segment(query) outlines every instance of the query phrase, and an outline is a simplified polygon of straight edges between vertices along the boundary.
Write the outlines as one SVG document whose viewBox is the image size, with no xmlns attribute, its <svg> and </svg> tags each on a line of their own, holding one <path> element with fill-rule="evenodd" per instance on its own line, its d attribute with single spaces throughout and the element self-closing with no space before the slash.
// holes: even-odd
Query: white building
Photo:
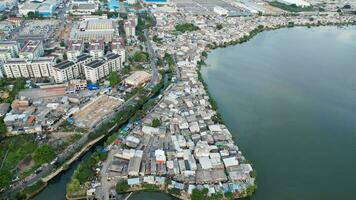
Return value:
<svg viewBox="0 0 356 200">
<path fill-rule="evenodd" d="M 127 18 L 128 16 L 128 21 L 133 21 L 135 24 L 136 27 L 138 24 L 138 16 L 137 18 L 136 13 L 130 12 L 129 14 L 128 12 Z"/>
<path fill-rule="evenodd" d="M 287 4 L 291 5 L 289 4 L 294 4 L 298 6 L 305 7 L 311 6 L 312 5 L 308 2 L 303 0 L 279 0 L 277 1 Z"/>
<path fill-rule="evenodd" d="M 17 57 L 19 53 L 19 47 L 17 42 L 15 41 L 0 41 L 0 49 L 4 49 L 9 50 L 9 51 L 11 55 L 11 57 Z"/>
<path fill-rule="evenodd" d="M 93 84 L 94 83 L 107 76 L 113 71 L 118 71 L 122 68 L 121 64 L 121 60 L 120 56 L 116 54 L 111 53 L 107 55 L 106 54 L 105 58 L 94 60 L 92 62 L 85 64 L 84 68 L 86 80 L 90 80 Z"/>
<path fill-rule="evenodd" d="M 113 40 L 111 44 L 111 50 L 112 52 L 121 56 L 121 65 L 123 65 L 126 60 L 126 56 L 124 44 L 123 39 L 122 40 L 116 39 L 118 40 Z"/>
<path fill-rule="evenodd" d="M 23 58 L 12 58 L 8 60 L 7 61 L 4 65 L 4 67 L 5 73 L 8 78 L 36 78 L 49 77 L 53 76 L 52 66 L 54 65 L 55 61 L 54 57 L 41 57 L 30 60 Z"/>
<path fill-rule="evenodd" d="M 94 40 L 102 40 L 105 42 L 111 42 L 114 37 L 116 33 L 116 23 L 111 19 L 87 19 L 85 20 L 80 22 L 77 28 L 72 29 L 71 37 L 75 40 L 82 40 L 85 42 L 90 42 Z"/>
<path fill-rule="evenodd" d="M 104 56 L 104 51 L 105 45 L 103 40 L 98 40 L 100 41 L 96 41 L 90 42 L 90 48 L 89 52 L 91 56 L 95 59 L 97 59 Z"/>
<path fill-rule="evenodd" d="M 19 57 L 21 58 L 32 59 L 37 58 L 43 55 L 44 54 L 44 50 L 42 41 L 36 40 L 30 40 L 25 43 L 25 44 L 21 49 L 19 53 Z"/>
<path fill-rule="evenodd" d="M 213 9 L 216 14 L 221 15 L 226 15 L 224 16 L 228 15 L 229 11 L 226 9 L 219 6 L 215 6 L 214 9 Z"/>
<path fill-rule="evenodd" d="M 66 53 L 67 55 L 67 59 L 71 61 L 75 61 L 77 57 L 83 53 L 84 49 L 84 43 L 81 41 L 73 41 L 71 42 L 70 43 L 70 44 Z"/>
<path fill-rule="evenodd" d="M 21 15 L 26 16 L 31 12 L 35 13 L 37 10 L 37 8 L 41 5 L 37 3 L 27 2 L 23 4 L 19 4 L 18 7 L 19 8 L 18 11 Z"/>
<path fill-rule="evenodd" d="M 74 15 L 89 15 L 93 13 L 97 10 L 98 10 L 98 5 L 95 3 L 73 3 L 71 6 L 70 13 Z"/>
<path fill-rule="evenodd" d="M 137 0 L 127 0 L 127 3 L 130 5 L 136 4 L 137 2 Z"/>
<path fill-rule="evenodd" d="M 93 59 L 92 57 L 87 54 L 83 54 L 79 56 L 74 60 L 72 61 L 64 61 L 53 66 L 53 75 L 55 82 L 60 83 L 75 79 L 82 77 L 84 77 L 84 65 L 92 61 Z"/>
<path fill-rule="evenodd" d="M 132 37 L 136 35 L 135 28 L 136 30 L 135 22 L 133 21 L 125 21 L 124 24 L 124 28 L 126 36 L 127 37 Z"/>
</svg>

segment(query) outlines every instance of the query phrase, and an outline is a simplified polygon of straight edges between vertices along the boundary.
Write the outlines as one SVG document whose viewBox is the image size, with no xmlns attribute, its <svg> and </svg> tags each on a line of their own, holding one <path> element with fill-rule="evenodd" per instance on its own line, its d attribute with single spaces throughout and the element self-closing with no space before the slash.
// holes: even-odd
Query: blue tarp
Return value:
<svg viewBox="0 0 356 200">
<path fill-rule="evenodd" d="M 100 87 L 95 84 L 91 83 L 90 82 L 87 86 L 89 90 L 96 90 L 100 88 Z"/>
</svg>

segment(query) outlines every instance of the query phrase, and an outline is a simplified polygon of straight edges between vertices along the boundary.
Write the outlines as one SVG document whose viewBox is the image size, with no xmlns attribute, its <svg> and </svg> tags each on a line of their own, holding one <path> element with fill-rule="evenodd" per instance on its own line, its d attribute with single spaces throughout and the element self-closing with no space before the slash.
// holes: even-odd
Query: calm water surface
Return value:
<svg viewBox="0 0 356 200">
<path fill-rule="evenodd" d="M 236 142 L 249 160 L 253 163 L 258 175 L 258 190 L 253 199 L 262 200 L 317 200 L 356 199 L 356 54 L 356 26 L 343 28 L 330 27 L 283 29 L 261 33 L 247 43 L 216 50 L 210 53 L 207 61 L 208 67 L 203 68 L 202 73 L 212 95 L 217 101 L 224 120 L 232 133 L 236 138 Z"/>
</svg>

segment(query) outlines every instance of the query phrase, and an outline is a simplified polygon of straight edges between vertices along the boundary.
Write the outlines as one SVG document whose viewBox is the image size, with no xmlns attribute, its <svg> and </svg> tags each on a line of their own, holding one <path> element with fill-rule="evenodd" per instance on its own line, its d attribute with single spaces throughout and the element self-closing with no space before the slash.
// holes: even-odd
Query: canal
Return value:
<svg viewBox="0 0 356 200">
<path fill-rule="evenodd" d="M 290 28 L 264 32 L 258 35 L 246 43 L 215 50 L 208 54 L 207 67 L 202 67 L 202 75 L 208 86 L 210 92 L 217 102 L 223 118 L 241 150 L 257 171 L 257 192 L 252 199 L 261 200 L 316 200 L 355 199 L 356 161 L 356 77 L 356 27 L 322 27 L 308 28 L 304 27 Z"/>
</svg>

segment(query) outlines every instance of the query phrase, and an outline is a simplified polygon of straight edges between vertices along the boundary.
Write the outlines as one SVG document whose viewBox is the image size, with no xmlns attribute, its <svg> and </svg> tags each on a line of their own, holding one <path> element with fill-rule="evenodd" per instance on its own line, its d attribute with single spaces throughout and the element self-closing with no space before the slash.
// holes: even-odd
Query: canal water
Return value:
<svg viewBox="0 0 356 200">
<path fill-rule="evenodd" d="M 66 200 L 66 185 L 70 180 L 72 175 L 77 167 L 81 161 L 88 159 L 95 151 L 95 145 L 78 160 L 73 163 L 69 168 L 58 176 L 51 180 L 46 188 L 33 198 L 33 200 Z"/>
<path fill-rule="evenodd" d="M 225 122 L 243 153 L 252 163 L 257 172 L 258 189 L 252 199 L 259 200 L 317 200 L 356 199 L 356 170 L 356 26 L 347 27 L 319 27 L 311 28 L 301 27 L 276 30 L 261 33 L 246 43 L 215 50 L 208 54 L 207 67 L 202 68 L 202 75 L 208 86 L 209 91 L 218 103 L 219 109 Z"/>
</svg>

